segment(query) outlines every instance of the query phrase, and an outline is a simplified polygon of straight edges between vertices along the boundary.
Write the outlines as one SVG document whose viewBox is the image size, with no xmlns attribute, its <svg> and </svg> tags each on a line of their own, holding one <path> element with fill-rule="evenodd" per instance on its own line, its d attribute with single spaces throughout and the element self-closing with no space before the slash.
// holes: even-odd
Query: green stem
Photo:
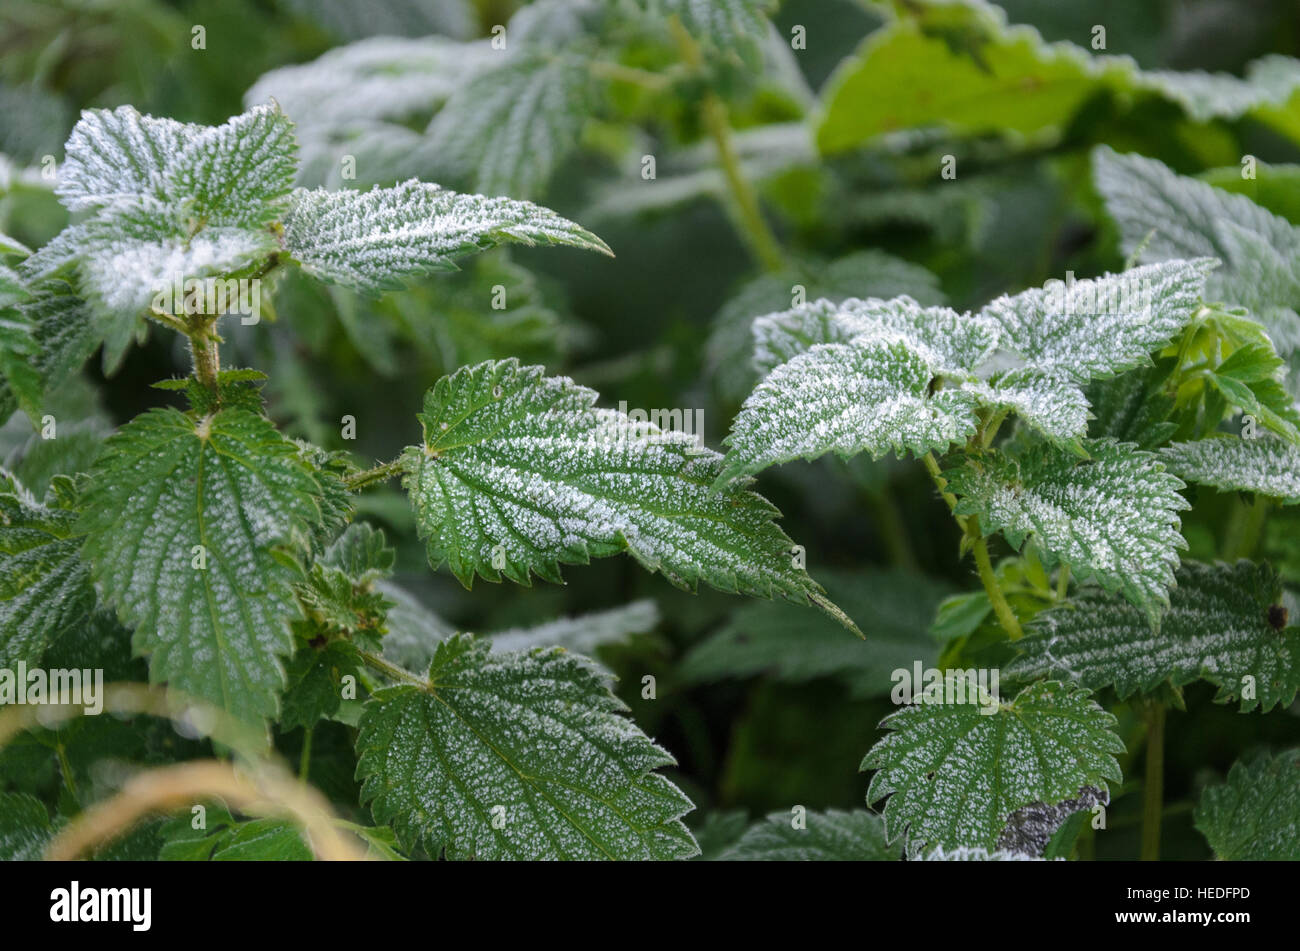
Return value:
<svg viewBox="0 0 1300 951">
<path fill-rule="evenodd" d="M 926 469 L 948 507 L 964 530 L 965 522 L 961 517 L 954 515 L 957 501 L 955 496 L 947 491 L 947 484 L 935 459 L 932 452 L 928 452 L 921 458 Z"/>
<path fill-rule="evenodd" d="M 620 63 L 600 60 L 591 62 L 589 68 L 592 75 L 598 78 L 613 80 L 640 86 L 653 91 L 663 91 L 671 85 L 672 77 L 663 74 L 625 65 Z"/>
<path fill-rule="evenodd" d="M 220 367 L 218 343 L 212 331 L 212 322 L 203 321 L 188 326 L 187 333 L 190 345 L 196 379 L 206 388 L 215 394 L 218 390 L 218 378 Z"/>
<path fill-rule="evenodd" d="M 392 663 L 375 654 L 365 651 L 358 651 L 360 657 L 367 666 L 382 674 L 392 680 L 417 686 L 427 690 L 430 685 L 427 681 Z"/>
<path fill-rule="evenodd" d="M 784 264 L 784 258 L 778 242 L 763 216 L 756 194 L 744 174 L 739 157 L 735 149 L 726 106 L 716 94 L 710 91 L 704 94 L 701 104 L 701 118 L 716 147 L 720 164 L 730 192 L 740 232 L 755 256 L 767 270 L 777 270 Z M 694 73 L 702 72 L 703 57 L 699 46 L 675 15 L 668 22 L 684 62 Z"/>
<path fill-rule="evenodd" d="M 304 731 L 304 735 L 303 746 L 300 759 L 299 772 L 299 778 L 304 783 L 308 782 L 313 735 L 313 726 L 307 726 Z"/>
<path fill-rule="evenodd" d="M 899 513 L 899 507 L 895 504 L 892 493 L 887 485 L 882 485 L 878 493 L 868 493 L 868 500 L 879 523 L 883 542 L 889 553 L 891 562 L 894 566 L 910 572 L 918 572 L 920 568 L 909 540 L 905 524 Z"/>
<path fill-rule="evenodd" d="M 1056 598 L 1058 601 L 1066 599 L 1068 595 L 1069 586 L 1071 578 L 1071 572 L 1068 564 L 1062 563 L 1061 564 L 1058 574 L 1056 589 Z"/>
<path fill-rule="evenodd" d="M 1143 818 L 1140 861 L 1155 861 L 1159 858 L 1161 826 L 1163 815 L 1163 780 L 1164 734 L 1166 710 L 1162 704 L 1154 703 L 1148 708 L 1147 719 L 1146 763 L 1144 777 Z"/>
<path fill-rule="evenodd" d="M 387 463 L 381 464 L 346 477 L 343 480 L 345 487 L 352 492 L 377 482 L 385 481 L 402 472 L 402 461 L 400 457 Z"/>
<path fill-rule="evenodd" d="M 57 746 L 57 755 L 60 765 L 60 769 L 66 787 L 71 797 L 74 801 L 79 802 L 79 798 L 71 764 L 67 757 L 65 746 L 60 742 Z"/>
<path fill-rule="evenodd" d="M 980 532 L 978 517 L 973 515 L 967 520 L 967 532 L 973 541 L 972 548 L 979 575 L 997 618 L 1012 640 L 1017 640 L 1022 637 L 1023 631 L 1015 614 L 1006 599 L 998 583 L 989 553 L 986 540 Z"/>
</svg>

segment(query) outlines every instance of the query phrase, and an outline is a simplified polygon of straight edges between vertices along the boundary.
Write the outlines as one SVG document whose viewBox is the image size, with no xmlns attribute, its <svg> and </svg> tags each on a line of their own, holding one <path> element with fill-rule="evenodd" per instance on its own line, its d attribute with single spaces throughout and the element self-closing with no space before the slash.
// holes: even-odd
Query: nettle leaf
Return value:
<svg viewBox="0 0 1300 951">
<path fill-rule="evenodd" d="M 662 572 L 671 583 L 692 591 L 701 580 L 722 591 L 816 603 L 853 627 L 795 561 L 793 544 L 773 520 L 777 510 L 740 483 L 714 490 L 722 465 L 721 457 L 682 432 L 665 432 L 615 411 L 595 408 L 596 394 L 565 377 L 544 377 L 544 369 L 507 360 L 463 368 L 439 381 L 427 394 L 421 415 L 425 445 L 406 449 L 404 482 L 432 565 L 446 563 L 466 587 L 476 574 L 494 582 L 503 576 L 527 585 L 533 572 L 549 581 L 560 582 L 559 564 L 575 564 L 627 551 L 647 570 Z"/>
<path fill-rule="evenodd" d="M 159 861 L 307 861 L 314 858 L 299 830 L 290 822 L 274 818 L 237 820 L 219 802 L 205 805 L 204 828 L 194 829 L 192 813 L 187 812 L 163 824 L 159 832 L 163 840 L 158 855 Z"/>
<path fill-rule="evenodd" d="M 280 659 L 294 647 L 287 621 L 298 614 L 291 585 L 301 574 L 287 549 L 306 549 L 310 527 L 320 520 L 320 487 L 292 442 L 281 436 L 266 419 L 242 409 L 224 410 L 195 420 L 174 409 L 154 409 L 134 419 L 108 440 L 91 476 L 81 528 L 88 534 L 86 549 L 96 580 L 125 623 L 135 627 L 134 649 L 149 655 L 151 682 L 162 682 L 207 701 L 246 722 L 275 715 L 284 677 Z"/>
<path fill-rule="evenodd" d="M 1233 565 L 1184 562 L 1176 574 L 1177 583 L 1157 634 L 1146 627 L 1142 610 L 1094 588 L 1082 588 L 1070 601 L 1036 615 L 1016 647 L 1024 653 L 1004 669 L 1005 676 L 1067 678 L 1092 690 L 1113 686 L 1121 700 L 1137 692 L 1151 693 L 1166 681 L 1177 687 L 1203 679 L 1220 687 L 1216 700 L 1223 702 L 1240 696 L 1243 712 L 1292 702 L 1300 685 L 1300 629 L 1288 627 L 1280 581 L 1272 568 L 1242 560 Z"/>
<path fill-rule="evenodd" d="M 887 844 L 882 821 L 879 816 L 863 810 L 845 811 L 831 809 L 823 813 L 807 813 L 803 818 L 805 826 L 796 827 L 791 812 L 773 812 L 750 827 L 738 841 L 717 858 L 726 861 L 897 861 L 903 856 L 900 846 Z"/>
<path fill-rule="evenodd" d="M 997 324 L 987 318 L 958 313 L 946 307 L 923 307 L 910 297 L 902 296 L 888 300 L 851 298 L 838 303 L 823 299 L 782 312 L 759 317 L 753 325 L 755 367 L 765 373 L 820 344 L 849 343 L 859 339 L 901 337 L 931 365 L 936 373 L 969 373 L 993 354 L 999 341 Z"/>
<path fill-rule="evenodd" d="M 46 807 L 36 798 L 26 793 L 4 792 L 0 794 L 0 861 L 36 861 L 41 859 L 46 846 L 55 833 Z"/>
<path fill-rule="evenodd" d="M 1300 748 L 1264 755 L 1249 764 L 1239 761 L 1232 766 L 1225 783 L 1204 789 L 1194 815 L 1195 827 L 1203 833 L 1217 857 L 1222 860 L 1272 861 L 1300 859 L 1300 785 L 1295 781 L 1300 769 Z"/>
<path fill-rule="evenodd" d="M 1160 161 L 1135 154 L 1120 154 L 1106 146 L 1098 146 L 1093 153 L 1094 180 L 1109 213 L 1120 228 L 1123 252 L 1129 256 L 1138 251 L 1145 262 L 1213 256 L 1230 262 L 1232 258 L 1230 245 L 1223 240 L 1222 222 L 1227 222 L 1264 236 L 1273 248 L 1295 247 L 1300 235 L 1299 229 L 1242 195 L 1232 194 L 1196 179 L 1177 175 Z"/>
<path fill-rule="evenodd" d="M 609 644 L 623 642 L 635 635 L 651 631 L 658 626 L 660 619 L 658 608 L 653 600 L 643 599 L 621 607 L 564 618 L 524 628 L 514 628 L 492 633 L 490 637 L 493 651 L 514 651 L 556 646 L 584 655 L 590 655 L 599 647 Z"/>
<path fill-rule="evenodd" d="M 909 851 L 923 846 L 1003 848 L 1003 836 L 1018 833 L 1012 815 L 1029 806 L 1052 806 L 1076 798 L 1089 788 L 1106 792 L 1106 780 L 1119 783 L 1122 775 L 1115 756 L 1126 749 L 1113 730 L 1116 719 L 1091 700 L 1086 691 L 1056 681 L 1031 684 L 1012 701 L 1000 704 L 996 713 L 984 714 L 976 703 L 930 703 L 906 707 L 881 722 L 891 731 L 865 756 L 861 769 L 875 769 L 867 795 L 868 805 L 888 796 L 883 813 L 888 838 L 906 835 Z"/>
<path fill-rule="evenodd" d="M 363 801 L 369 801 L 377 822 L 389 824 L 409 848 L 420 843 L 431 856 L 453 859 L 670 859 L 691 857 L 699 850 L 679 818 L 692 808 L 690 800 L 654 770 L 675 761 L 623 715 L 625 706 L 607 690 L 589 661 L 560 649 L 490 654 L 487 642 L 458 634 L 439 645 L 424 685 L 403 684 L 378 691 L 364 706 L 357 742 Z"/>
<path fill-rule="evenodd" d="M 66 207 L 73 211 L 103 207 L 122 199 L 133 199 L 145 196 L 165 200 L 173 196 L 167 177 L 168 168 L 185 147 L 199 134 L 203 127 L 170 119 L 142 115 L 130 105 L 111 110 L 85 110 L 69 137 L 55 192 Z"/>
<path fill-rule="evenodd" d="M 756 65 L 760 62 L 760 46 L 769 29 L 767 18 L 776 5 L 775 0 L 635 0 L 649 16 L 661 21 L 675 15 L 686 30 L 697 42 L 726 54 L 735 55 L 747 64 Z"/>
<path fill-rule="evenodd" d="M 1033 534 L 1048 564 L 1067 563 L 1081 577 L 1093 577 L 1108 591 L 1120 591 L 1156 625 L 1162 609 L 1166 607 L 1180 548 L 1187 547 L 1180 533 L 1178 512 L 1189 507 L 1179 492 L 1185 485 L 1166 470 L 1156 455 L 1110 439 L 1082 441 L 1089 458 L 1085 460 L 1052 445 L 1031 446 L 1018 457 L 995 451 L 965 458 L 959 466 L 945 473 L 949 490 L 958 496 L 957 514 L 978 516 L 984 533 L 1001 531 L 1017 549 Z"/>
<path fill-rule="evenodd" d="M 866 451 L 873 459 L 892 453 L 942 451 L 969 438 L 976 431 L 976 397 L 960 389 L 930 390 L 937 368 L 905 338 L 866 334 L 850 343 L 820 343 L 775 368 L 746 399 L 725 441 L 729 449 L 718 483 L 796 459 L 812 460 L 833 451 L 845 459 Z"/>
<path fill-rule="evenodd" d="M 40 503 L 12 476 L 0 469 L 0 666 L 12 666 L 20 661 L 35 666 L 50 643 L 72 627 L 86 621 L 96 602 L 89 570 L 80 553 L 82 540 L 76 528 L 77 513 L 53 500 L 48 506 Z"/>
<path fill-rule="evenodd" d="M 999 298 L 986 306 L 981 313 L 996 320 L 1004 330 L 1003 344 L 1041 372 L 1082 383 L 1150 363 L 1150 354 L 1166 345 L 1183 330 L 1199 305 L 1207 275 L 1217 262 L 1207 258 L 1190 261 L 1171 261 L 1135 268 L 1120 274 L 1066 284 L 1055 280 L 1046 286 Z"/>
<path fill-rule="evenodd" d="M 1279 499 L 1286 505 L 1300 504 L 1300 449 L 1276 439 L 1261 435 L 1257 438 L 1225 436 L 1169 445 L 1160 451 L 1162 460 L 1170 471 L 1189 482 L 1212 486 L 1221 491 L 1253 492 Z"/>
<path fill-rule="evenodd" d="M 982 405 L 1014 411 L 1021 420 L 1055 444 L 1064 444 L 1086 435 L 1090 413 L 1088 401 L 1082 390 L 1074 383 L 1026 367 L 1000 374 L 987 382 L 982 380 L 964 383 L 963 388 L 977 397 Z"/>
<path fill-rule="evenodd" d="M 411 180 L 397 186 L 366 191 L 295 190 L 284 224 L 284 246 L 307 271 L 325 282 L 340 284 L 371 294 L 402 287 L 402 282 L 432 271 L 455 269 L 455 257 L 509 243 L 567 245 L 609 253 L 609 249 L 599 238 L 574 223 L 530 202 L 455 193 L 432 184 Z"/>
<path fill-rule="evenodd" d="M 471 182 L 473 190 L 485 195 L 535 196 L 543 191 L 552 174 L 578 142 L 590 111 L 591 74 L 588 62 L 576 58 L 536 53 L 523 55 L 494 69 L 481 71 L 457 88 L 429 126 L 427 144 L 423 146 L 434 157 L 438 168 L 459 179 Z"/>
</svg>

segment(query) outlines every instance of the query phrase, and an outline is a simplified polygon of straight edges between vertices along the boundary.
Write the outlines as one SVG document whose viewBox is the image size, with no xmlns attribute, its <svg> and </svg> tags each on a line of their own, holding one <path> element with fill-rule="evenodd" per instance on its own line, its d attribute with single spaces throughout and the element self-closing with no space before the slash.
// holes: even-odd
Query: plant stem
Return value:
<svg viewBox="0 0 1300 951">
<path fill-rule="evenodd" d="M 599 60 L 591 62 L 589 67 L 592 75 L 598 78 L 613 80 L 640 86 L 653 91 L 663 91 L 671 85 L 672 80 L 670 76 L 610 61 Z"/>
<path fill-rule="evenodd" d="M 1144 782 L 1144 801 L 1140 861 L 1156 861 L 1159 857 L 1161 826 L 1163 815 L 1163 779 L 1164 733 L 1166 710 L 1162 704 L 1152 703 L 1147 712 L 1147 734 Z"/>
<path fill-rule="evenodd" d="M 967 533 L 973 540 L 973 552 L 980 578 L 996 615 L 999 621 L 1012 640 L 1021 639 L 1023 632 L 1017 618 L 1007 601 L 998 583 L 989 554 L 986 539 L 980 534 L 978 517 L 973 515 L 967 520 Z"/>
<path fill-rule="evenodd" d="M 868 501 L 879 523 L 883 542 L 889 553 L 891 561 L 896 567 L 916 573 L 920 568 L 909 540 L 906 527 L 888 485 L 882 485 L 878 493 L 868 493 Z"/>
<path fill-rule="evenodd" d="M 1062 562 L 1059 569 L 1056 590 L 1056 596 L 1057 600 L 1064 600 L 1068 594 L 1071 573 L 1069 565 Z"/>
<path fill-rule="evenodd" d="M 381 464 L 346 477 L 343 480 L 345 487 L 350 490 L 354 491 L 377 482 L 385 481 L 402 472 L 402 462 L 400 458 Z"/>
<path fill-rule="evenodd" d="M 946 481 L 942 475 L 939 467 L 931 452 L 927 452 L 922 458 L 924 465 L 949 509 L 957 519 L 958 523 L 965 529 L 965 522 L 961 517 L 955 516 L 955 509 L 957 502 L 956 497 L 946 490 Z"/>
<path fill-rule="evenodd" d="M 190 344 L 196 379 L 206 388 L 215 394 L 218 390 L 218 376 L 220 368 L 219 352 L 217 339 L 212 332 L 212 321 L 206 320 L 189 325 L 187 333 Z"/>
<path fill-rule="evenodd" d="M 365 651 L 359 651 L 359 655 L 365 664 L 380 673 L 392 680 L 417 686 L 427 690 L 430 685 L 427 681 L 392 663 L 375 654 Z"/>
<path fill-rule="evenodd" d="M 776 270 L 782 266 L 784 258 L 779 244 L 764 218 L 755 192 L 745 177 L 734 144 L 726 106 L 716 94 L 711 91 L 704 94 L 701 104 L 701 118 L 716 147 L 720 164 L 730 192 L 742 237 L 765 269 Z M 699 45 L 674 15 L 668 22 L 683 60 L 693 72 L 702 73 L 703 59 Z"/>
</svg>

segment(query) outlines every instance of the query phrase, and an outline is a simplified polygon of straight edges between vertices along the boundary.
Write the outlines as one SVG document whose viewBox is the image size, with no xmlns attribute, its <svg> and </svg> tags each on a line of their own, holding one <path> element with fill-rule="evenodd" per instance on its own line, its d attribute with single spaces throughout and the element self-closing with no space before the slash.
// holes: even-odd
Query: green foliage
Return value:
<svg viewBox="0 0 1300 951">
<path fill-rule="evenodd" d="M 470 636 L 459 635 L 439 645 L 424 682 L 384 688 L 368 702 L 360 724 L 358 774 L 364 778 L 363 798 L 370 801 L 377 821 L 390 823 L 407 846 L 422 845 L 432 857 L 444 853 L 450 859 L 539 858 L 684 858 L 696 853 L 696 844 L 679 818 L 691 805 L 684 795 L 654 770 L 674 761 L 622 716 L 623 707 L 587 662 L 558 648 L 496 654 Z"/>
<path fill-rule="evenodd" d="M 1295 770 L 1300 767 L 1300 751 L 1289 750 L 1273 756 L 1260 756 L 1253 763 L 1236 762 L 1229 771 L 1226 783 L 1208 788 L 1203 792 L 1195 814 L 1195 826 L 1204 834 L 1217 857 L 1226 860 L 1296 860 L 1300 855 L 1300 840 L 1297 836 L 1300 816 L 1300 789 L 1295 782 Z"/>
<path fill-rule="evenodd" d="M 790 814 L 773 813 L 751 826 L 738 841 L 720 856 L 721 860 L 738 861 L 881 861 L 898 859 L 902 850 L 886 842 L 882 821 L 872 813 L 861 811 L 847 812 L 833 810 L 792 819 Z M 796 826 L 797 821 L 805 824 Z"/>
</svg>

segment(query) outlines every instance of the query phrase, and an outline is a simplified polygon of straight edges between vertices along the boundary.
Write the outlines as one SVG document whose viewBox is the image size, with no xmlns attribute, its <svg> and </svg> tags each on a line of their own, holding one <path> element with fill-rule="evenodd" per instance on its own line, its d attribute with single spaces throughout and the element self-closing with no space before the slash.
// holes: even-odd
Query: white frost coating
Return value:
<svg viewBox="0 0 1300 951">
<path fill-rule="evenodd" d="M 792 812 L 773 812 L 751 826 L 738 841 L 718 857 L 721 861 L 896 861 L 902 856 L 901 844 L 890 845 L 886 842 L 883 825 L 879 816 L 863 810 L 845 811 L 831 809 L 821 813 L 809 812 L 805 817 L 807 826 L 796 829 L 792 824 Z"/>
<path fill-rule="evenodd" d="M 1031 369 L 1019 369 L 1000 375 L 991 381 L 980 380 L 964 383 L 961 388 L 974 394 L 983 405 L 1013 410 L 1022 420 L 1054 442 L 1061 443 L 1086 435 L 1089 416 L 1089 406 L 1083 391 L 1072 382 L 1055 378 Z"/>
<path fill-rule="evenodd" d="M 401 286 L 402 281 L 429 271 L 454 269 L 453 258 L 508 242 L 567 245 L 610 253 L 606 245 L 596 236 L 551 211 L 528 202 L 455 193 L 433 184 L 410 180 L 398 186 L 367 191 L 296 190 L 284 222 L 284 246 L 306 270 L 323 280 L 372 292 Z"/>
<path fill-rule="evenodd" d="M 1092 690 L 1113 686 L 1121 700 L 1139 692 L 1151 692 L 1166 680 L 1178 687 L 1202 678 L 1219 687 L 1217 699 L 1223 701 L 1240 696 L 1244 676 L 1256 678 L 1255 697 L 1241 697 L 1242 711 L 1291 703 L 1300 685 L 1300 630 L 1285 627 L 1281 614 L 1269 610 L 1280 602 L 1280 583 L 1271 568 L 1242 560 L 1233 565 L 1184 562 L 1178 570 L 1168 609 L 1157 632 L 1151 631 L 1141 610 L 1094 588 L 1083 588 L 1067 603 L 1038 614 L 1016 646 L 1023 654 L 1003 669 L 1007 678 L 1066 677 Z"/>
<path fill-rule="evenodd" d="M 929 392 L 935 367 L 903 337 L 881 335 L 856 337 L 850 344 L 818 343 L 773 370 L 747 398 L 725 441 L 729 448 L 723 479 L 756 472 L 771 465 L 799 458 L 811 460 L 832 451 L 844 457 L 867 451 L 873 459 L 891 453 L 942 451 L 976 432 L 975 396 L 954 388 Z"/>
<path fill-rule="evenodd" d="M 1147 613 L 1153 626 L 1158 625 L 1178 561 L 1178 550 L 1187 546 L 1179 531 L 1179 511 L 1190 507 L 1178 492 L 1185 485 L 1166 471 L 1155 455 L 1112 440 L 1089 440 L 1082 443 L 1092 458 L 1085 460 L 1047 444 L 1032 447 L 1015 459 L 997 452 L 967 459 L 962 466 L 947 473 L 949 489 L 959 497 L 957 514 L 978 514 L 983 532 L 1002 531 L 1015 547 L 1033 533 L 1050 563 L 1065 562 L 1082 577 L 1093 576 L 1108 590 L 1118 590 Z"/>
<path fill-rule="evenodd" d="M 559 566 L 628 551 L 648 570 L 661 572 L 674 584 L 691 590 L 701 581 L 725 591 L 816 602 L 826 610 L 819 588 L 791 558 L 792 543 L 774 522 L 775 509 L 739 483 L 718 491 L 711 489 L 721 470 L 721 458 L 684 433 L 641 428 L 616 411 L 593 408 L 595 394 L 565 378 L 548 378 L 541 367 L 521 367 L 513 359 L 464 368 L 429 390 L 421 416 L 425 446 L 409 448 L 404 456 L 406 485 L 432 565 L 447 564 L 466 586 L 475 576 L 529 583 L 531 574 L 560 582 Z"/>
<path fill-rule="evenodd" d="M 1204 258 L 1190 261 L 1171 261 L 1134 268 L 1124 273 L 1029 290 L 1001 297 L 987 305 L 980 314 L 998 321 L 1004 332 L 1003 345 L 1024 358 L 1030 366 L 1053 375 L 1082 383 L 1094 378 L 1105 378 L 1150 362 L 1149 354 L 1165 345 L 1184 328 L 1199 305 L 1207 275 L 1218 262 Z"/>
<path fill-rule="evenodd" d="M 1162 449 L 1160 454 L 1168 469 L 1187 481 L 1211 486 L 1222 491 L 1249 491 L 1280 499 L 1284 505 L 1300 504 L 1300 449 L 1269 436 L 1262 435 L 1258 438 L 1219 437 L 1171 445 Z"/>
<path fill-rule="evenodd" d="M 389 823 L 407 845 L 422 843 L 429 855 L 460 859 L 675 859 L 698 854 L 698 848 L 679 818 L 693 806 L 669 781 L 651 771 L 675 761 L 624 716 L 625 706 L 607 690 L 587 660 L 558 648 L 489 654 L 487 642 L 457 634 L 437 647 L 426 687 L 407 685 L 381 690 L 364 707 L 357 744 L 363 799 L 369 801 L 377 821 Z"/>
<path fill-rule="evenodd" d="M 1085 785 L 1107 790 L 1106 781 L 1120 782 L 1122 776 L 1114 755 L 1126 749 L 1113 730 L 1116 719 L 1091 700 L 1085 691 L 1061 683 L 1044 682 L 1031 685 L 992 715 L 981 714 L 976 704 L 929 704 L 906 707 L 881 722 L 890 731 L 863 759 L 862 770 L 875 769 L 867 795 L 868 805 L 888 796 L 883 813 L 888 838 L 906 836 L 909 853 L 928 846 L 994 849 L 1012 813 L 1033 803 L 1053 805 L 1075 797 Z"/>
<path fill-rule="evenodd" d="M 150 654 L 150 678 L 208 701 L 247 723 L 275 714 L 284 677 L 279 658 L 291 652 L 293 641 L 287 621 L 298 613 L 289 585 L 298 574 L 273 554 L 276 546 L 305 543 L 307 528 L 319 519 L 319 485 L 297 458 L 297 449 L 264 419 L 246 410 L 225 410 L 208 419 L 206 436 L 201 438 L 194 422 L 175 409 L 154 409 L 134 419 L 108 440 L 94 471 L 86 499 L 87 556 L 107 600 L 115 605 L 123 622 L 135 628 L 135 649 Z M 194 568 L 195 545 L 204 545 L 206 569 Z"/>
<path fill-rule="evenodd" d="M 526 628 L 513 628 L 491 634 L 492 650 L 497 651 L 527 650 L 536 647 L 558 646 L 586 656 L 602 645 L 622 642 L 634 635 L 653 630 L 659 622 L 659 611 L 654 600 L 644 599 L 617 608 L 570 617 L 563 618 Z"/>
<path fill-rule="evenodd" d="M 859 338 L 870 338 L 883 335 L 904 338 L 912 349 L 922 355 L 935 373 L 959 374 L 972 372 L 993 354 L 999 339 L 999 327 L 992 319 L 954 311 L 945 307 L 923 307 L 906 294 L 889 300 L 849 298 L 838 304 L 825 298 L 789 310 L 756 318 L 752 327 L 755 345 L 754 364 L 763 374 L 820 343 L 847 343 Z"/>
<path fill-rule="evenodd" d="M 1041 857 L 1001 849 L 990 851 L 981 847 L 959 847 L 947 850 L 940 846 L 914 860 L 929 861 L 1045 861 Z"/>
<path fill-rule="evenodd" d="M 1212 73 L 1201 71 L 1137 71 L 1134 78 L 1135 85 L 1153 90 L 1180 104 L 1192 119 L 1203 122 L 1218 118 L 1236 118 L 1262 106 L 1283 106 L 1295 93 L 1300 92 L 1300 66 L 1294 58 L 1274 54 L 1262 57 L 1247 64 L 1245 79 L 1226 73 Z"/>
</svg>

